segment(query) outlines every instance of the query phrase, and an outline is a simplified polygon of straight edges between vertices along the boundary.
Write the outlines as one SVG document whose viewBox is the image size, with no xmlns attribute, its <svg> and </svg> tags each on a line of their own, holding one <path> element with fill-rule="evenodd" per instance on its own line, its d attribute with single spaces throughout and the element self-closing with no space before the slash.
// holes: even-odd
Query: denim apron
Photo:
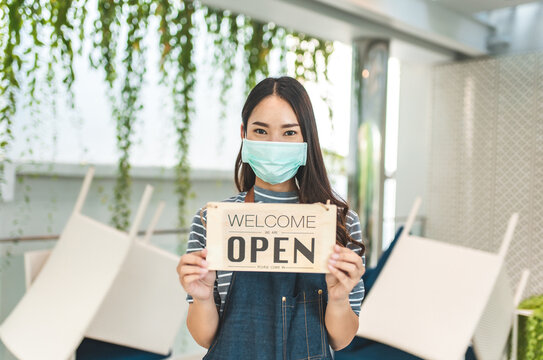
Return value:
<svg viewBox="0 0 543 360">
<path fill-rule="evenodd" d="M 324 274 L 248 272 L 233 272 L 223 311 L 215 338 L 203 360 L 220 359 L 309 360 L 332 359 L 324 319 L 327 297 L 327 287 Z M 247 194 L 245 202 L 255 201 L 252 189 Z"/>
</svg>

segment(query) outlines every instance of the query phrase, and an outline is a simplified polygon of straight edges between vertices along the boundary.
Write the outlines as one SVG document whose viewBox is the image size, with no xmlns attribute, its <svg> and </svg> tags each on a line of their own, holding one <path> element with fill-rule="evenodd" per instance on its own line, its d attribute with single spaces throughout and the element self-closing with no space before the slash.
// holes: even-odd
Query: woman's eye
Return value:
<svg viewBox="0 0 543 360">
<path fill-rule="evenodd" d="M 265 130 L 261 129 L 256 129 L 255 132 L 259 134 L 264 134 L 266 133 Z"/>
<path fill-rule="evenodd" d="M 285 134 L 289 136 L 292 136 L 296 134 L 296 132 L 292 130 L 288 130 L 290 131 L 286 131 Z"/>
</svg>

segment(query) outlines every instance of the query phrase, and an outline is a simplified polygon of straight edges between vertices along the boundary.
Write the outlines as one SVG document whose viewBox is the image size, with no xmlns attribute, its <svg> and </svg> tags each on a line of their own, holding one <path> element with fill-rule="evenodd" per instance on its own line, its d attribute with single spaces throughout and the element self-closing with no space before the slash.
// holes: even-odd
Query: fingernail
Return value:
<svg viewBox="0 0 543 360">
<path fill-rule="evenodd" d="M 334 270 L 334 267 L 330 264 L 328 264 L 328 268 L 332 270 Z"/>
<path fill-rule="evenodd" d="M 332 264 L 336 264 L 337 261 L 333 259 L 329 259 L 329 263 Z"/>
<path fill-rule="evenodd" d="M 202 266 L 207 266 L 207 261 L 206 260 L 202 260 L 201 263 Z"/>
<path fill-rule="evenodd" d="M 340 251 L 340 246 L 336 244 L 334 248 L 336 251 Z"/>
<path fill-rule="evenodd" d="M 330 256 L 334 259 L 339 259 L 339 254 L 335 253 L 334 253 Z"/>
<path fill-rule="evenodd" d="M 204 274 L 205 274 L 209 271 L 208 270 L 207 268 L 204 268 L 200 269 L 200 272 Z"/>
</svg>

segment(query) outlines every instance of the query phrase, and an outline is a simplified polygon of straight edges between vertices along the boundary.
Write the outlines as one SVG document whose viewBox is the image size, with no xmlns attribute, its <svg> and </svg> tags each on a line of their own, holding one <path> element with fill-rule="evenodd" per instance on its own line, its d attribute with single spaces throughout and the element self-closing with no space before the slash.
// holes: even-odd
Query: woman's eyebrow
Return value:
<svg viewBox="0 0 543 360">
<path fill-rule="evenodd" d="M 265 127 L 269 127 L 268 124 L 261 122 L 256 121 L 252 123 L 251 124 L 251 125 L 255 125 Z M 299 124 L 295 123 L 291 123 L 293 124 L 284 124 L 280 127 L 285 128 L 298 126 L 299 128 Z"/>
<path fill-rule="evenodd" d="M 299 128 L 299 124 L 295 123 L 291 123 L 293 124 L 286 124 L 282 125 L 282 128 L 294 127 L 298 126 Z"/>
</svg>

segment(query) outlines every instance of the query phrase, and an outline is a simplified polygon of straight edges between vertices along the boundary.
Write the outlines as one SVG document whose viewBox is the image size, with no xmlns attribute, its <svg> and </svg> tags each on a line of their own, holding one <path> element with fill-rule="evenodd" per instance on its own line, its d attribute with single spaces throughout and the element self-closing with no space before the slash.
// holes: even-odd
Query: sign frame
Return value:
<svg viewBox="0 0 543 360">
<path fill-rule="evenodd" d="M 289 203 L 257 203 L 211 202 L 207 203 L 206 230 L 206 246 L 208 250 L 207 259 L 209 270 L 239 271 L 291 272 L 306 273 L 329 273 L 328 259 L 336 242 L 337 206 L 329 201 L 325 204 L 319 202 L 311 204 Z"/>
</svg>

